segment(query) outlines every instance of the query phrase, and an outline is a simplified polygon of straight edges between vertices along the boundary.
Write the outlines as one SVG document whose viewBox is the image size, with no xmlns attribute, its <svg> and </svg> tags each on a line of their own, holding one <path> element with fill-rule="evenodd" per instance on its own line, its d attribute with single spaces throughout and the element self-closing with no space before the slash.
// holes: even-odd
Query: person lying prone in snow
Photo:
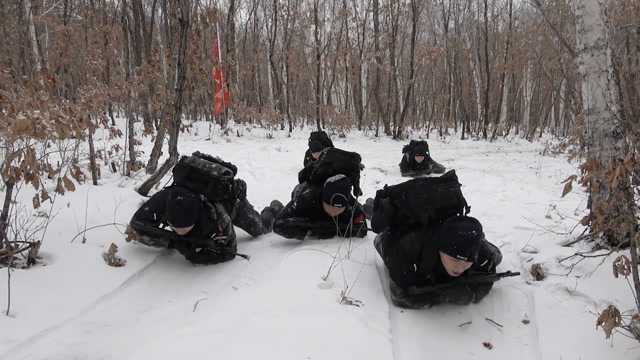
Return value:
<svg viewBox="0 0 640 360">
<path fill-rule="evenodd" d="M 389 272 L 391 297 L 395 305 L 408 308 L 418 308 L 444 303 L 450 303 L 464 305 L 472 302 L 477 303 L 489 293 L 495 280 L 491 276 L 496 274 L 496 266 L 503 260 L 500 250 L 485 239 L 481 224 L 477 219 L 466 216 L 454 216 L 440 224 L 410 230 L 398 229 L 391 227 L 379 234 L 374 241 L 374 245 L 384 262 Z M 517 275 L 512 273 L 504 273 L 508 276 Z"/>
<path fill-rule="evenodd" d="M 213 205 L 203 197 L 188 190 L 177 186 L 172 186 L 162 190 L 154 195 L 139 208 L 131 219 L 127 232 L 127 241 L 133 240 L 148 246 L 170 248 L 175 248 L 188 260 L 196 264 L 213 264 L 230 260 L 235 257 L 237 248 L 235 231 L 231 219 L 223 206 L 219 204 Z"/>
<path fill-rule="evenodd" d="M 441 174 L 445 172 L 445 167 L 433 160 L 430 154 L 428 144 L 426 141 L 419 141 L 413 140 L 402 148 L 403 156 L 399 165 L 402 176 L 412 177 L 416 176 L 434 174 Z"/>
<path fill-rule="evenodd" d="M 351 194 L 352 188 L 351 180 L 346 175 L 338 174 L 327 179 L 321 188 L 307 182 L 297 185 L 301 188 L 296 191 L 292 200 L 281 210 L 282 204 L 276 201 L 272 202 L 271 206 L 265 208 L 261 214 L 264 224 L 271 224 L 274 232 L 284 237 L 303 240 L 307 234 L 321 239 L 330 238 L 336 236 L 349 237 L 353 236 L 360 237 L 366 236 L 367 230 L 366 216 L 361 206 Z"/>
<path fill-rule="evenodd" d="M 233 259 L 236 254 L 236 237 L 233 225 L 238 226 L 255 238 L 264 233 L 265 229 L 260 216 L 247 199 L 247 184 L 241 179 L 235 178 L 238 169 L 232 164 L 207 154 L 196 152 L 189 156 L 183 156 L 173 170 L 174 184 L 162 190 L 150 198 L 133 216 L 128 231 L 128 240 L 133 240 L 151 246 L 175 248 L 191 262 L 201 264 L 212 264 Z"/>
</svg>

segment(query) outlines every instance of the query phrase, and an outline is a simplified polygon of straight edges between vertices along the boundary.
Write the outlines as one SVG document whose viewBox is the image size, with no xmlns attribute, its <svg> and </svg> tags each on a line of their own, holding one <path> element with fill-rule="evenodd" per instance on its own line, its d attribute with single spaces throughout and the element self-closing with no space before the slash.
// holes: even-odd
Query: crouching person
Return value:
<svg viewBox="0 0 640 360">
<path fill-rule="evenodd" d="M 264 225 L 271 224 L 274 232 L 284 237 L 302 240 L 308 235 L 322 239 L 331 238 L 336 236 L 347 237 L 366 237 L 367 229 L 366 218 L 361 206 L 351 194 L 353 184 L 347 176 L 340 174 L 328 178 L 321 187 L 307 182 L 301 184 L 293 199 L 281 210 L 279 209 L 282 205 L 275 201 L 261 212 Z"/>
<path fill-rule="evenodd" d="M 502 256 L 498 248 L 485 239 L 481 224 L 477 219 L 466 216 L 454 216 L 437 225 L 404 231 L 390 227 L 378 235 L 374 242 L 375 247 L 382 258 L 389 272 L 391 297 L 394 304 L 401 307 L 416 308 L 444 303 L 450 303 L 463 305 L 478 302 L 490 292 L 494 282 L 502 276 L 518 275 L 510 272 L 496 275 L 496 266 L 502 261 Z"/>
<path fill-rule="evenodd" d="M 133 240 L 149 246 L 175 249 L 181 253 L 186 259 L 195 264 L 213 264 L 228 261 L 235 257 L 237 248 L 236 237 L 232 221 L 224 207 L 218 203 L 212 204 L 203 196 L 178 186 L 172 186 L 162 190 L 155 194 L 138 209 L 132 218 L 127 231 L 128 235 L 127 241 Z"/>
</svg>

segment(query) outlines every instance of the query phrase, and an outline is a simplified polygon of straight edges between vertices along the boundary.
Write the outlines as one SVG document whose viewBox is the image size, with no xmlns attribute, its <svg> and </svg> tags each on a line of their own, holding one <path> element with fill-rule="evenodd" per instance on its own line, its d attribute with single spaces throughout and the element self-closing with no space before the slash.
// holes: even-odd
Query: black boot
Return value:
<svg viewBox="0 0 640 360">
<path fill-rule="evenodd" d="M 270 206 L 265 207 L 262 211 L 260 215 L 265 232 L 271 232 L 273 227 L 274 222 L 276 217 L 284 207 L 282 203 L 277 200 L 271 202 Z"/>
</svg>

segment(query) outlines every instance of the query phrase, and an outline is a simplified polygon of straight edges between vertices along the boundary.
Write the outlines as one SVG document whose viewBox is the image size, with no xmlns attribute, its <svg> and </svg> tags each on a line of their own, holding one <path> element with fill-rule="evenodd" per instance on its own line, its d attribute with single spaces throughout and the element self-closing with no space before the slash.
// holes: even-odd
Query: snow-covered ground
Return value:
<svg viewBox="0 0 640 360">
<path fill-rule="evenodd" d="M 125 224 L 143 199 L 133 189 L 146 177 L 141 173 L 130 179 L 108 174 L 104 167 L 100 186 L 83 185 L 56 201 L 53 220 L 42 247 L 43 265 L 11 272 L 11 316 L 0 316 L 0 359 L 174 359 L 191 355 L 206 359 L 516 359 L 640 359 L 640 344 L 617 333 L 610 342 L 595 327 L 596 313 L 612 303 L 625 310 L 632 308 L 633 299 L 626 283 L 610 274 L 613 257 L 587 259 L 570 268 L 577 259 L 558 264 L 558 260 L 579 250 L 559 245 L 579 234 L 565 235 L 583 215 L 586 197 L 579 188 L 561 199 L 561 181 L 578 171 L 562 156 L 541 156 L 544 145 L 515 139 L 489 142 L 429 139 L 432 154 L 436 160 L 457 172 L 474 217 L 481 219 L 488 239 L 500 247 L 505 257 L 498 270 L 521 271 L 523 276 L 501 280 L 481 303 L 469 306 L 442 306 L 419 310 L 401 310 L 389 304 L 383 266 L 373 247 L 373 232 L 366 239 L 288 240 L 272 233 L 253 240 L 239 229 L 239 252 L 251 254 L 251 261 L 240 259 L 214 266 L 192 266 L 175 252 L 126 243 L 122 234 L 113 226 L 100 227 L 86 233 L 86 243 L 72 237 L 86 227 L 116 222 Z M 264 131 L 243 129 L 243 137 L 208 137 L 207 124 L 196 124 L 197 131 L 182 135 L 178 146 L 182 155 L 197 150 L 217 155 L 238 165 L 240 177 L 248 182 L 248 197 L 259 211 L 274 198 L 286 202 L 297 179 L 309 130 L 297 131 L 289 138 L 285 132 L 274 132 L 274 139 L 267 139 Z M 345 138 L 332 137 L 336 146 L 361 153 L 366 168 L 361 176 L 365 197 L 373 196 L 377 188 L 402 181 L 398 168 L 403 143 L 352 132 Z M 119 254 L 129 262 L 123 268 L 105 266 L 101 254 L 112 241 L 120 247 Z M 532 263 L 542 263 L 549 277 L 535 283 L 527 272 Z M 6 309 L 7 270 L 0 270 L 0 310 Z M 30 205 L 29 190 L 23 190 L 22 198 Z M 150 146 L 148 138 L 143 146 L 148 157 Z"/>
</svg>

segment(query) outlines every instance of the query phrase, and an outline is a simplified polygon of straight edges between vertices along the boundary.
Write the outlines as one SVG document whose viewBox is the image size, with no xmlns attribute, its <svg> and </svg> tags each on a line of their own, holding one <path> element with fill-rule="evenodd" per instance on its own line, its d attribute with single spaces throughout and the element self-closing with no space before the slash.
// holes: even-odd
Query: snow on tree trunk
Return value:
<svg viewBox="0 0 640 360">
<path fill-rule="evenodd" d="M 624 131 L 615 111 L 618 98 L 615 88 L 610 80 L 612 71 L 611 55 L 606 36 L 607 33 L 603 13 L 604 5 L 597 0 L 585 0 L 576 3 L 576 23 L 579 73 L 582 81 L 582 113 L 586 127 L 585 140 L 587 146 L 588 156 L 587 162 L 583 167 L 586 172 L 585 183 L 589 186 L 591 195 L 590 218 L 591 228 L 594 235 L 602 236 L 612 244 L 626 243 L 635 233 L 635 225 L 633 197 L 629 182 L 629 170 L 625 165 L 625 144 Z"/>
</svg>

